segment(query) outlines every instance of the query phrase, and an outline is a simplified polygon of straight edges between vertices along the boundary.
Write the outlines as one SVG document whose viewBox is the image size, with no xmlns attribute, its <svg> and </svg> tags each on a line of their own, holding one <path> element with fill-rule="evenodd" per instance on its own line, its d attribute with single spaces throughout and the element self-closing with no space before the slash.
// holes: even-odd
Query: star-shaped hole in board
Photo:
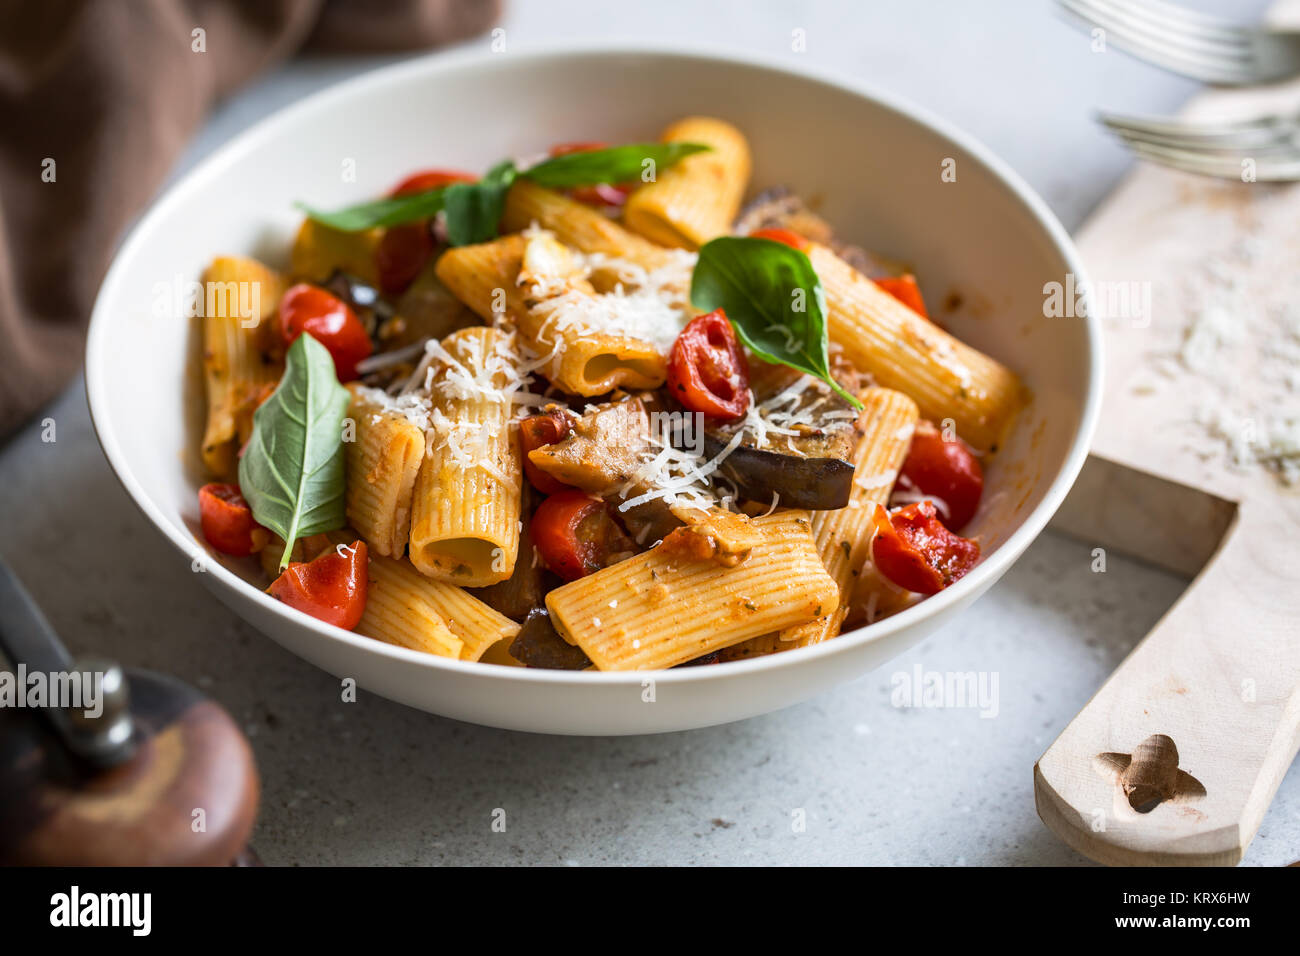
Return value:
<svg viewBox="0 0 1300 956">
<path fill-rule="evenodd" d="M 1108 752 L 1098 754 L 1093 761 L 1094 769 L 1119 787 L 1129 806 L 1138 813 L 1149 813 L 1162 803 L 1190 803 L 1206 796 L 1205 787 L 1193 776 L 1179 768 L 1179 753 L 1171 737 L 1155 733 L 1139 743 L 1132 754 Z"/>
</svg>

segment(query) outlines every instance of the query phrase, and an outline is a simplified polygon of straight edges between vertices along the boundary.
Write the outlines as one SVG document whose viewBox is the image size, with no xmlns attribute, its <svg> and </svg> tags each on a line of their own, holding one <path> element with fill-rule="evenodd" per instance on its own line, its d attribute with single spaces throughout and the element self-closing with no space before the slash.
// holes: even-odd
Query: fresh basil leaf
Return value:
<svg viewBox="0 0 1300 956">
<path fill-rule="evenodd" d="M 294 204 L 313 220 L 342 231 L 353 232 L 429 218 L 445 208 L 449 241 L 456 246 L 487 241 L 495 237 L 508 191 L 516 176 L 524 176 L 547 188 L 569 188 L 596 184 L 640 181 L 645 160 L 652 160 L 656 170 L 670 167 L 685 156 L 710 149 L 707 145 L 677 142 L 636 144 L 569 154 L 546 160 L 520 173 L 509 159 L 496 165 L 477 183 L 459 183 L 408 196 L 384 198 L 333 211 L 322 211 L 301 203 Z"/>
<path fill-rule="evenodd" d="M 656 171 L 667 168 L 689 155 L 711 149 L 707 145 L 679 142 L 626 145 L 604 149 L 569 153 L 543 161 L 519 174 L 543 187 L 559 189 L 604 183 L 609 184 L 641 181 L 645 160 L 652 160 Z"/>
<path fill-rule="evenodd" d="M 777 241 L 744 237 L 720 237 L 705 244 L 700 250 L 691 285 L 691 303 L 705 312 L 722 308 L 744 344 L 760 358 L 792 367 L 821 379 L 856 408 L 864 407 L 831 376 L 823 288 L 807 254 Z"/>
<path fill-rule="evenodd" d="M 325 347 L 308 333 L 301 334 L 287 351 L 285 372 L 275 392 L 254 413 L 252 434 L 239 465 L 239 486 L 258 523 L 276 532 L 286 543 L 279 569 L 287 567 L 294 543 L 298 538 L 340 528 L 346 523 L 344 458 L 342 423 L 351 395 L 337 380 L 333 359 Z"/>
<path fill-rule="evenodd" d="M 517 174 L 515 164 L 507 160 L 493 167 L 480 181 L 473 183 L 456 183 L 447 187 L 445 202 L 446 228 L 449 241 L 453 247 L 488 241 L 496 237 L 499 224 L 503 214 L 506 195 Z"/>
<path fill-rule="evenodd" d="M 442 209 L 448 187 L 439 187 L 429 191 L 398 197 L 391 197 L 364 203 L 331 212 L 318 210 L 299 202 L 294 205 L 303 211 L 309 218 L 336 229 L 347 232 L 355 232 L 377 227 L 385 227 L 431 217 Z"/>
</svg>

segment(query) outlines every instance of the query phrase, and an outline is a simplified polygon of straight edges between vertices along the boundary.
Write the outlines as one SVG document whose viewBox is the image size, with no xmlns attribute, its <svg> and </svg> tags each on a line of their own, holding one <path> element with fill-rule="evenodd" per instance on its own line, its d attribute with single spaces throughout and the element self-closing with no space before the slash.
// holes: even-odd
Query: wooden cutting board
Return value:
<svg viewBox="0 0 1300 956">
<path fill-rule="evenodd" d="M 1271 434 L 1282 435 L 1289 417 L 1300 437 L 1300 186 L 1209 180 L 1141 164 L 1097 210 L 1076 237 L 1095 287 L 1122 314 L 1105 316 L 1106 398 L 1092 456 L 1054 526 L 1101 548 L 1119 550 L 1195 578 L 1184 594 L 1035 764 L 1034 781 L 1038 814 L 1058 837 L 1093 860 L 1114 865 L 1221 865 L 1239 862 L 1300 745 L 1300 480 L 1284 482 L 1281 461 L 1253 461 Z M 1300 80 L 1266 90 L 1216 91 L 1201 95 L 1183 115 L 1199 118 L 1242 116 L 1277 110 L 1300 114 Z M 1141 316 L 1143 289 L 1150 292 L 1148 316 Z M 1300 14 L 1300 3 L 1287 2 L 1283 15 Z"/>
</svg>

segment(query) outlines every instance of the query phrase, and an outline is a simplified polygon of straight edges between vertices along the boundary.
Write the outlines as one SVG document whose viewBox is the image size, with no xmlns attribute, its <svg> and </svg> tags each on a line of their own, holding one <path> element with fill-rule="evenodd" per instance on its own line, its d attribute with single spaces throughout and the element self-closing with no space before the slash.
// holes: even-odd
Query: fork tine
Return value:
<svg viewBox="0 0 1300 956">
<path fill-rule="evenodd" d="M 1178 45 L 1189 51 L 1201 52 L 1209 56 L 1233 59 L 1248 58 L 1251 54 L 1250 40 L 1245 29 L 1236 28 L 1231 32 L 1212 33 L 1188 24 L 1184 17 L 1151 16 L 1149 7 L 1131 0 L 1088 0 L 1093 6 L 1114 18 L 1116 22 L 1154 42 L 1164 42 Z"/>
<path fill-rule="evenodd" d="M 1242 181 L 1243 160 L 1251 157 L 1208 156 L 1192 150 L 1165 147 L 1142 143 L 1130 143 L 1132 150 L 1140 158 L 1187 172 L 1229 180 Z M 1300 180 L 1300 154 L 1293 153 L 1289 156 L 1273 158 L 1256 163 L 1255 175 L 1256 181 L 1291 181 Z"/>
<path fill-rule="evenodd" d="M 1285 158 L 1292 155 L 1300 155 L 1291 139 L 1261 139 L 1253 141 L 1191 141 L 1123 130 L 1115 130 L 1118 137 L 1131 147 L 1140 144 L 1201 154 L 1208 157 L 1217 156 L 1228 158 Z"/>
<path fill-rule="evenodd" d="M 1243 122 L 1214 124 L 1205 124 L 1144 119 L 1099 113 L 1098 119 L 1110 130 L 1125 139 L 1191 148 L 1216 149 L 1276 149 L 1294 148 L 1295 127 L 1284 125 L 1278 117 L 1266 117 Z"/>
<path fill-rule="evenodd" d="M 1112 15 L 1100 0 L 1057 0 L 1061 7 L 1089 25 L 1100 27 L 1107 32 L 1107 42 L 1136 56 L 1177 73 L 1207 82 L 1230 85 L 1243 85 L 1253 81 L 1254 73 L 1249 60 L 1220 57 L 1189 49 L 1166 38 L 1153 36 L 1149 31 L 1144 33 Z"/>
<path fill-rule="evenodd" d="M 1279 115 L 1267 114 L 1249 118 L 1216 122 L 1126 115 L 1097 111 L 1096 120 L 1111 127 L 1128 128 L 1138 130 L 1147 130 L 1173 136 L 1204 137 L 1248 132 L 1255 129 L 1286 130 L 1300 127 L 1300 117 L 1289 121 Z"/>
<path fill-rule="evenodd" d="M 1195 78 L 1215 82 L 1240 82 L 1241 65 L 1236 61 L 1212 58 L 1205 54 L 1172 44 L 1168 39 L 1135 29 L 1117 18 L 1097 0 L 1057 0 L 1060 6 L 1089 26 L 1101 27 L 1105 32 L 1107 42 L 1117 47 L 1172 71 Z"/>
<path fill-rule="evenodd" d="M 1223 18 L 1213 16 L 1160 0 L 1112 0 L 1115 5 L 1124 5 L 1134 16 L 1148 20 L 1155 25 L 1165 29 L 1178 30 L 1226 43 L 1247 46 L 1250 42 L 1249 31 L 1245 27 Z"/>
</svg>

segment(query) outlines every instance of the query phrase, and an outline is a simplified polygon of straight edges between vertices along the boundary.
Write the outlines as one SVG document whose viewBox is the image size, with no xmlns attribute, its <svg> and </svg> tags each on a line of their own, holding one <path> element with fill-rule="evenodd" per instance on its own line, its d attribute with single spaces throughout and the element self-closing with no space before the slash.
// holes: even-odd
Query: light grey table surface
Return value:
<svg viewBox="0 0 1300 956">
<path fill-rule="evenodd" d="M 47 444 L 33 424 L 0 449 L 0 546 L 75 651 L 102 650 L 130 664 L 166 671 L 200 687 L 230 709 L 252 740 L 265 789 L 253 845 L 269 864 L 1074 864 L 1086 862 L 1046 831 L 1033 810 L 1032 763 L 1186 585 L 1171 575 L 1111 555 L 1106 573 L 1093 573 L 1089 545 L 1048 534 L 1035 543 L 1010 573 L 957 622 L 887 666 L 799 706 L 736 724 L 662 736 L 598 739 L 546 737 L 475 727 L 417 712 L 363 692 L 356 704 L 340 705 L 337 680 L 280 649 L 218 604 L 122 492 L 97 448 L 80 382 L 44 413 L 56 421 L 57 441 Z M 1128 159 L 1089 120 L 1095 107 L 1154 112 L 1173 111 L 1196 87 L 1116 53 L 1092 54 L 1086 36 L 1063 23 L 1046 0 L 821 3 L 657 1 L 653 3 L 515 0 L 504 21 L 509 49 L 521 51 L 568 38 L 630 37 L 715 44 L 768 53 L 775 60 L 839 70 L 910 98 L 957 123 L 991 146 L 1040 192 L 1068 228 L 1076 227 L 1125 170 Z M 315 90 L 398 57 L 297 60 L 222 104 L 183 157 L 177 175 L 256 120 Z M 999 681 L 996 717 L 968 709 L 905 709 L 891 705 L 891 676 L 922 671 L 984 673 Z M 1300 858 L 1300 767 L 1292 767 L 1247 856 L 1247 863 L 1277 865 Z M 1249 17 L 1263 2 L 1198 3 Z M 795 28 L 806 30 L 807 53 L 789 49 Z M 491 828 L 496 809 L 505 810 L 505 833 Z"/>
</svg>

